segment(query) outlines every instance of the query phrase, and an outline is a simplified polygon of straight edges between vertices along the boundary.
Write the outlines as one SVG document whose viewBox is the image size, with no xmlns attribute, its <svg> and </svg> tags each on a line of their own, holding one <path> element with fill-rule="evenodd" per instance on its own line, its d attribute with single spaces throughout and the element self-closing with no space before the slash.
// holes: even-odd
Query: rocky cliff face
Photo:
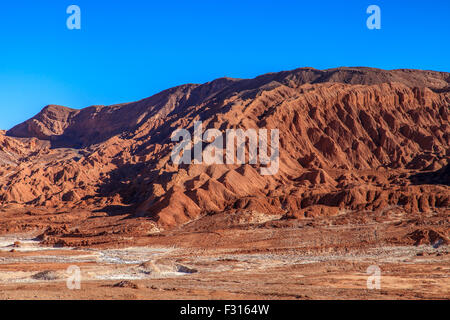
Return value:
<svg viewBox="0 0 450 320">
<path fill-rule="evenodd" d="M 367 68 L 341 68 L 321 71 L 309 67 L 296 70 L 269 74 L 252 79 L 220 79 L 200 85 L 190 84 L 170 89 L 138 102 L 111 106 L 95 106 L 79 110 L 50 105 L 33 118 L 0 135 L 0 200 L 3 207 L 13 203 L 33 207 L 43 207 L 53 210 L 70 207 L 91 210 L 106 210 L 114 206 L 128 206 L 132 217 L 147 217 L 160 228 L 170 228 L 218 212 L 245 211 L 300 219 L 320 215 L 336 215 L 345 210 L 364 211 L 395 210 L 411 212 L 449 211 L 450 197 L 448 166 L 450 155 L 450 73 L 410 70 L 389 71 Z M 194 121 L 203 121 L 203 128 L 230 129 L 278 129 L 280 133 L 280 166 L 276 175 L 261 176 L 258 165 L 198 164 L 174 165 L 169 157 L 175 145 L 170 136 L 177 129 L 184 128 L 193 133 Z"/>
</svg>

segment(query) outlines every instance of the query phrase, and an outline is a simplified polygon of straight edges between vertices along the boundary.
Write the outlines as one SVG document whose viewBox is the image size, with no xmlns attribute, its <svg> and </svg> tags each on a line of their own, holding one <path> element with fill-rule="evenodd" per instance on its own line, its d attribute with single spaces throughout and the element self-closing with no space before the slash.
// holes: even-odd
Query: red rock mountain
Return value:
<svg viewBox="0 0 450 320">
<path fill-rule="evenodd" d="M 0 202 L 2 207 L 15 206 L 55 211 L 73 208 L 96 212 L 125 207 L 131 218 L 146 217 L 160 229 L 175 227 L 214 213 L 242 211 L 300 219 L 320 215 L 337 215 L 344 211 L 404 210 L 410 212 L 450 211 L 450 175 L 448 163 L 450 158 L 450 73 L 414 70 L 384 70 L 360 67 L 323 70 L 307 68 L 263 75 L 252 79 L 221 78 L 204 84 L 188 84 L 169 89 L 141 101 L 111 106 L 94 106 L 79 110 L 53 105 L 46 107 L 36 116 L 6 132 L 0 132 Z M 169 138 L 176 129 L 185 128 L 193 133 L 193 123 L 201 119 L 204 128 L 217 128 L 223 132 L 230 128 L 253 129 L 278 129 L 280 133 L 280 169 L 274 176 L 262 176 L 257 165 L 174 165 L 169 158 L 175 143 Z"/>
</svg>

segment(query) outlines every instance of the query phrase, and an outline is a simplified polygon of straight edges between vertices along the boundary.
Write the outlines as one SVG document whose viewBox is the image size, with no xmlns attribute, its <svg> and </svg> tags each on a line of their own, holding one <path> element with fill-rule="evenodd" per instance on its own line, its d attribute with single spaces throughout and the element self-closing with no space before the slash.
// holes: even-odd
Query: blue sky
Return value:
<svg viewBox="0 0 450 320">
<path fill-rule="evenodd" d="M 388 69 L 411 68 L 450 71 L 450 0 L 423 1 L 391 0 L 302 1 L 286 0 L 182 0 L 178 1 L 126 0 L 16 0 L 1 3 L 0 12 L 0 129 L 7 129 L 31 117 L 48 104 L 58 104 L 76 108 L 97 104 L 105 105 L 142 99 L 169 87 L 185 83 L 203 83 L 223 76 L 247 78 L 265 73 L 307 66 L 323 69 L 341 66 L 368 66 Z M 381 7 L 381 30 L 368 30 L 366 9 L 371 3 Z M 67 30 L 67 6 L 75 4 L 81 8 L 81 30 Z"/>
</svg>

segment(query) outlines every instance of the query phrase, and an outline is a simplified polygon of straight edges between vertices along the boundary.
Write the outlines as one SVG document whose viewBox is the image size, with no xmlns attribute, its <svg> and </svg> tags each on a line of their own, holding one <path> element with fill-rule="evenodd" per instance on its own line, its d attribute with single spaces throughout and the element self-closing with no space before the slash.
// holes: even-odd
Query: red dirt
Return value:
<svg viewBox="0 0 450 320">
<path fill-rule="evenodd" d="M 390 245 L 447 245 L 450 207 L 450 107 L 449 73 L 417 70 L 383 70 L 367 68 L 342 68 L 323 70 L 302 68 L 294 70 L 263 75 L 254 79 L 218 79 L 201 85 L 190 84 L 172 88 L 141 101 L 111 106 L 94 106 L 79 110 L 58 106 L 47 106 L 38 115 L 6 132 L 0 130 L 0 234 L 34 232 L 45 245 L 103 247 L 156 243 L 168 232 L 218 232 L 255 224 L 263 228 L 276 229 L 303 222 L 316 227 L 329 222 L 341 227 L 372 222 L 382 226 L 390 220 L 392 233 L 385 242 Z M 260 176 L 259 165 L 174 165 L 169 158 L 175 143 L 169 138 L 176 129 L 185 128 L 192 132 L 195 120 L 202 120 L 203 128 L 280 129 L 280 165 L 278 173 L 272 176 Z M 317 248 L 335 247 L 360 248 L 346 237 L 343 243 L 317 244 Z M 207 246 L 206 239 L 198 238 L 202 245 Z M 252 240 L 250 250 L 257 250 Z M 247 240 L 255 237 L 250 231 Z"/>
</svg>

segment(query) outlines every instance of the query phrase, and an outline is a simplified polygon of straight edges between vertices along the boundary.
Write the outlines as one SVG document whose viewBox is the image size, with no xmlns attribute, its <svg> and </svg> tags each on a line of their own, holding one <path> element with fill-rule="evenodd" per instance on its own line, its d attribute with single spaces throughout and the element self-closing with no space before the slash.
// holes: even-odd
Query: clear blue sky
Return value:
<svg viewBox="0 0 450 320">
<path fill-rule="evenodd" d="M 138 100 L 170 87 L 185 83 L 202 83 L 223 76 L 246 78 L 265 73 L 307 66 L 323 69 L 340 66 L 368 66 L 388 69 L 401 68 L 412 68 L 450 71 L 450 0 L 421 1 L 403 0 L 290 1 L 286 0 L 167 0 L 163 1 L 141 0 L 16 0 L 2 2 L 0 8 L 0 129 L 8 129 L 34 115 L 46 104 L 58 104 L 78 108 L 96 104 L 111 104 Z M 71 3 L 81 7 L 82 30 L 68 30 L 66 26 L 66 9 Z M 371 3 L 381 7 L 381 30 L 368 30 L 366 9 Z"/>
</svg>

